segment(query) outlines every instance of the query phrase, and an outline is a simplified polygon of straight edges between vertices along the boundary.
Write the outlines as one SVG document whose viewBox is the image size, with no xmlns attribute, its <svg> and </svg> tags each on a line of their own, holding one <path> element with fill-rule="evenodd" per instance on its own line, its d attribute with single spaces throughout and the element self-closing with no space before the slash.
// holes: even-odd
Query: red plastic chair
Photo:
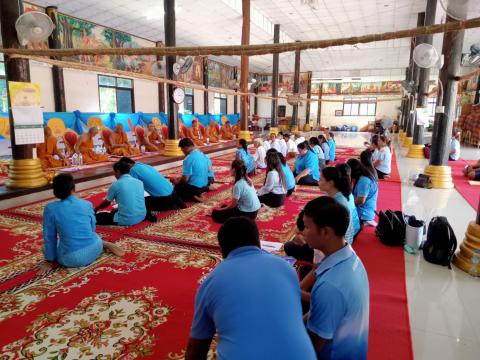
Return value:
<svg viewBox="0 0 480 360">
<path fill-rule="evenodd" d="M 111 136 L 113 132 L 110 129 L 106 128 L 101 131 L 101 137 L 105 147 L 108 153 L 112 152 L 111 151 Z"/>
<path fill-rule="evenodd" d="M 74 131 L 70 129 L 67 129 L 64 134 L 63 137 L 64 143 L 66 147 L 67 152 L 70 153 L 74 153 L 75 151 L 75 146 L 78 140 L 78 134 Z"/>
<path fill-rule="evenodd" d="M 165 125 L 161 125 L 161 129 L 162 133 L 164 139 L 168 139 L 168 126 Z"/>
<path fill-rule="evenodd" d="M 137 125 L 135 129 L 136 139 L 138 145 L 141 146 L 145 144 L 145 131 L 142 126 Z"/>
</svg>

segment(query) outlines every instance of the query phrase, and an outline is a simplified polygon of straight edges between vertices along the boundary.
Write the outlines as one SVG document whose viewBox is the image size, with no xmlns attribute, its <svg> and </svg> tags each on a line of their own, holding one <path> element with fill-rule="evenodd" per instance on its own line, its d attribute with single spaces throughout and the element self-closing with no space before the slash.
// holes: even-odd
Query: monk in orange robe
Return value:
<svg viewBox="0 0 480 360">
<path fill-rule="evenodd" d="M 238 122 L 232 127 L 232 131 L 235 137 L 238 138 L 239 138 L 240 134 L 240 123 Z"/>
<path fill-rule="evenodd" d="M 62 153 L 58 150 L 56 137 L 52 135 L 51 129 L 48 126 L 44 128 L 45 140 L 43 144 L 37 144 L 37 156 L 40 160 L 44 170 L 48 168 L 56 168 L 64 166 L 64 160 L 65 158 Z M 56 155 L 62 160 L 58 160 L 53 157 Z"/>
<path fill-rule="evenodd" d="M 220 133 L 222 140 L 233 140 L 235 137 L 234 133 L 229 121 L 226 121 L 220 130 Z"/>
<path fill-rule="evenodd" d="M 145 143 L 146 151 L 151 152 L 155 152 L 160 151 L 165 148 L 165 143 L 163 140 L 163 134 L 157 130 L 154 124 L 150 123 L 147 130 L 147 134 L 145 138 Z"/>
<path fill-rule="evenodd" d="M 220 135 L 218 129 L 218 125 L 214 120 L 210 120 L 210 125 L 206 127 L 206 138 L 208 138 L 210 143 L 218 143 L 220 138 Z"/>
<path fill-rule="evenodd" d="M 179 133 L 180 138 L 187 138 L 189 137 L 188 133 L 188 129 L 183 123 L 180 119 L 178 119 Z"/>
<path fill-rule="evenodd" d="M 195 117 L 193 120 L 192 118 L 192 124 L 190 128 L 189 130 L 188 128 L 188 137 L 193 141 L 196 146 L 204 146 L 205 144 L 205 140 L 200 128 L 198 121 Z"/>
<path fill-rule="evenodd" d="M 141 153 L 139 149 L 134 147 L 130 145 L 127 135 L 123 128 L 123 124 L 117 124 L 115 131 L 111 135 L 110 139 L 111 147 L 110 151 L 111 155 L 122 156 L 126 156 L 137 155 Z"/>
<path fill-rule="evenodd" d="M 75 146 L 75 152 L 82 154 L 84 164 L 89 164 L 108 161 L 108 157 L 103 154 L 99 154 L 95 153 L 94 148 L 93 138 L 98 134 L 98 129 L 95 127 L 91 127 L 87 133 L 80 136 Z"/>
</svg>

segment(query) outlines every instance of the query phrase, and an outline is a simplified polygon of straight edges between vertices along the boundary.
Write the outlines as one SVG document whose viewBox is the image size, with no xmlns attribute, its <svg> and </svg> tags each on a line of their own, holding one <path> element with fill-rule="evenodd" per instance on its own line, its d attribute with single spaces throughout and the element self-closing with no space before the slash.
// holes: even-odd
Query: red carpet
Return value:
<svg viewBox="0 0 480 360">
<path fill-rule="evenodd" d="M 403 247 L 390 247 L 383 245 L 375 235 L 375 228 L 367 227 L 360 233 L 354 244 L 355 250 L 364 263 L 368 274 L 370 285 L 370 325 L 368 358 L 382 360 L 388 359 L 403 360 L 413 359 L 412 345 L 408 309 Z M 391 181 L 399 177 L 395 157 L 392 163 L 392 176 L 389 180 L 379 181 L 378 211 L 387 209 L 402 210 L 401 195 L 401 185 L 399 181 Z"/>
<path fill-rule="evenodd" d="M 451 168 L 452 172 L 452 178 L 456 189 L 475 210 L 478 208 L 479 203 L 480 187 L 478 186 L 474 186 L 469 184 L 469 179 L 463 175 L 463 169 L 468 165 L 477 162 L 475 161 L 471 161 L 469 162 L 460 158 L 458 161 L 449 161 L 448 164 Z"/>
</svg>

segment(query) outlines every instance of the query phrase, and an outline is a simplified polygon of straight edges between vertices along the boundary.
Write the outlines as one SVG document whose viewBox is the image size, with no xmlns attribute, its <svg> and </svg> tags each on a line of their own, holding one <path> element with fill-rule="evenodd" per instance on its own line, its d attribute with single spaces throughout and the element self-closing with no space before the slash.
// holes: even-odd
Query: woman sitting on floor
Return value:
<svg viewBox="0 0 480 360">
<path fill-rule="evenodd" d="M 247 172 L 250 176 L 254 174 L 255 166 L 255 161 L 253 157 L 249 152 L 247 143 L 245 139 L 240 139 L 238 142 L 237 151 L 235 157 L 238 160 L 242 160 L 247 168 Z"/>
<path fill-rule="evenodd" d="M 53 263 L 57 262 L 64 267 L 80 267 L 89 265 L 97 259 L 104 248 L 119 256 L 124 256 L 124 251 L 115 244 L 103 241 L 96 233 L 96 224 L 93 206 L 91 202 L 79 198 L 74 195 L 75 185 L 73 177 L 69 174 L 59 174 L 53 180 L 53 194 L 60 200 L 47 204 L 44 210 L 43 217 L 44 254 L 46 262 L 40 268 L 40 272 L 45 272 L 53 268 Z"/>
<path fill-rule="evenodd" d="M 319 181 L 319 186 L 322 191 L 326 192 L 327 195 L 335 199 L 342 205 L 350 212 L 349 202 L 348 199 L 351 192 L 351 186 L 350 179 L 341 176 L 340 170 L 335 167 L 327 167 L 322 170 L 322 175 Z M 347 231 L 345 235 L 345 241 L 352 245 L 354 236 L 352 220 L 352 216 L 350 215 L 349 225 Z"/>
<path fill-rule="evenodd" d="M 352 193 L 352 189 L 351 182 L 352 184 L 351 175 L 351 170 L 348 164 L 343 163 L 335 165 L 340 174 L 341 178 L 345 180 L 350 185 L 348 189 L 350 193 L 347 199 L 348 200 L 350 216 L 352 224 L 353 236 L 356 237 L 361 229 L 360 221 L 355 203 L 354 196 Z"/>
<path fill-rule="evenodd" d="M 237 216 L 246 216 L 252 219 L 256 218 L 258 210 L 260 209 L 261 205 L 251 180 L 248 178 L 246 166 L 242 160 L 234 160 L 231 165 L 232 175 L 235 179 L 235 184 L 232 190 L 232 198 L 229 204 L 219 209 L 213 209 L 212 216 L 213 220 L 218 223 L 223 223 L 229 218 Z"/>
<path fill-rule="evenodd" d="M 387 139 L 385 135 L 380 135 L 375 145 L 378 149 L 378 152 L 375 154 L 374 152 L 374 166 L 376 170 L 379 179 L 383 179 L 390 176 L 391 170 L 391 164 L 392 156 L 389 145 L 389 141 Z"/>
<path fill-rule="evenodd" d="M 358 214 L 361 224 L 370 223 L 374 221 L 378 195 L 378 187 L 375 169 L 371 163 L 371 152 L 365 150 L 362 154 L 369 154 L 364 156 L 370 157 L 371 168 L 364 167 L 358 159 L 349 159 L 347 162 L 351 169 L 352 184 L 354 182 L 353 192 L 355 205 L 356 205 Z"/>
<path fill-rule="evenodd" d="M 280 153 L 276 152 L 279 157 L 283 171 L 285 176 L 287 189 L 287 193 L 286 196 L 289 197 L 295 190 L 295 179 L 294 175 L 292 171 L 287 163 L 286 158 Z"/>
<path fill-rule="evenodd" d="M 270 207 L 275 208 L 282 206 L 285 201 L 287 190 L 285 175 L 282 169 L 280 159 L 277 153 L 269 152 L 266 157 L 267 165 L 267 172 L 264 184 L 257 192 L 260 202 Z"/>
<path fill-rule="evenodd" d="M 330 152 L 330 148 L 327 140 L 325 136 L 326 135 L 319 135 L 318 138 L 320 145 L 321 148 L 324 154 L 325 160 L 325 164 L 328 165 L 330 161 L 330 157 L 329 156 Z"/>
<path fill-rule="evenodd" d="M 310 146 L 317 156 L 320 170 L 322 170 L 326 165 L 325 156 L 323 151 L 320 145 L 318 138 L 312 136 L 309 140 L 309 144 Z"/>
<path fill-rule="evenodd" d="M 307 141 L 298 144 L 297 146 L 299 154 L 297 157 L 295 164 L 295 180 L 297 184 L 302 185 L 307 185 L 314 186 L 318 185 L 318 183 L 320 176 L 318 157 L 310 147 Z"/>
</svg>

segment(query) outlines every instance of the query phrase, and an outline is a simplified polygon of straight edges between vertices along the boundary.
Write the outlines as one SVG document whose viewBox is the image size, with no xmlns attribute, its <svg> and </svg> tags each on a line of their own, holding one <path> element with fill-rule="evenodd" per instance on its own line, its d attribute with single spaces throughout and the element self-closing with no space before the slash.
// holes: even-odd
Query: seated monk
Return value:
<svg viewBox="0 0 480 360">
<path fill-rule="evenodd" d="M 240 122 L 238 122 L 232 127 L 232 131 L 235 137 L 238 138 L 239 138 L 241 129 L 240 128 Z"/>
<path fill-rule="evenodd" d="M 205 145 L 205 140 L 197 120 L 195 117 L 192 121 L 192 125 L 191 126 L 189 130 L 188 128 L 188 137 L 192 140 L 196 147 L 197 146 L 201 146 Z"/>
<path fill-rule="evenodd" d="M 218 131 L 219 126 L 218 125 L 214 120 L 210 120 L 210 125 L 206 127 L 206 138 L 208 138 L 210 143 L 218 143 L 220 138 L 219 129 Z"/>
<path fill-rule="evenodd" d="M 224 140 L 233 140 L 235 137 L 234 133 L 229 121 L 226 121 L 224 125 L 221 127 L 220 131 L 221 139 Z"/>
<path fill-rule="evenodd" d="M 159 131 L 157 129 L 153 123 L 149 123 L 147 130 L 147 134 L 145 137 L 145 143 L 146 151 L 149 152 L 155 152 L 160 151 L 165 148 L 165 143 L 163 140 L 163 134 Z"/>
<path fill-rule="evenodd" d="M 95 127 L 91 127 L 86 134 L 81 135 L 78 140 L 75 146 L 75 152 L 81 154 L 82 154 L 84 164 L 89 164 L 108 161 L 108 157 L 103 154 L 99 154 L 95 153 L 94 148 L 93 138 L 98 134 L 98 129 Z"/>
<path fill-rule="evenodd" d="M 109 150 L 111 155 L 122 156 L 127 156 L 136 155 L 140 154 L 140 150 L 134 147 L 129 143 L 127 135 L 123 128 L 123 124 L 117 124 L 115 131 L 111 135 L 110 139 L 111 147 Z"/>
<path fill-rule="evenodd" d="M 37 156 L 40 160 L 44 170 L 48 168 L 55 168 L 64 166 L 65 157 L 63 155 L 57 148 L 57 138 L 53 136 L 51 130 L 48 126 L 44 128 L 45 140 L 43 144 L 37 144 Z M 59 161 L 53 157 L 56 155 L 61 159 Z"/>
<path fill-rule="evenodd" d="M 179 127 L 179 135 L 181 139 L 190 137 L 189 136 L 188 133 L 188 128 L 183 124 L 182 120 L 179 119 L 178 121 Z"/>
</svg>

